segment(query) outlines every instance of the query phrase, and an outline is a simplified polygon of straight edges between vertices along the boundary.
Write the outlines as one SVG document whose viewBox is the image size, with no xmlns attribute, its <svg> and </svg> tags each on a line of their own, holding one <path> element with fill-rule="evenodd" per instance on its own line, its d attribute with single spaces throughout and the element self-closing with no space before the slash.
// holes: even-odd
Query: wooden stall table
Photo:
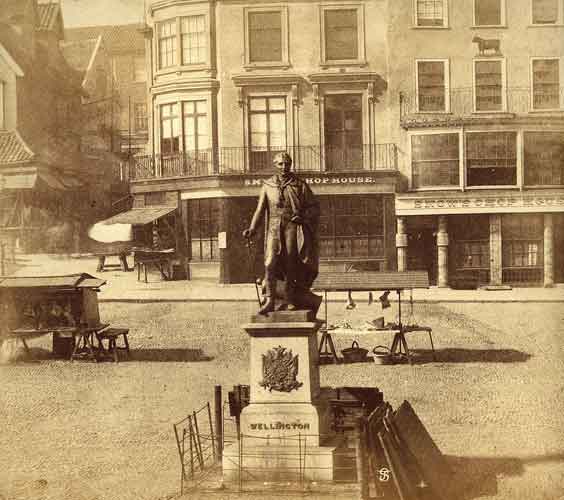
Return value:
<svg viewBox="0 0 564 500">
<path fill-rule="evenodd" d="M 141 276 L 144 272 L 144 282 L 148 283 L 147 276 L 148 269 L 152 266 L 159 271 L 162 279 L 166 281 L 172 279 L 173 272 L 172 267 L 173 260 L 175 257 L 175 251 L 173 248 L 161 250 L 157 250 L 141 248 L 133 248 L 134 264 L 137 269 L 137 280 L 141 282 Z"/>
<path fill-rule="evenodd" d="M 320 329 L 322 335 L 319 348 L 320 362 L 328 360 L 338 364 L 338 359 L 328 327 L 327 298 L 328 292 L 377 291 L 396 291 L 398 298 L 398 322 L 388 327 L 370 329 L 374 331 L 392 331 L 394 335 L 390 349 L 391 355 L 406 356 L 410 365 L 412 361 L 405 334 L 416 331 L 427 331 L 430 337 L 433 354 L 434 350 L 430 327 L 414 325 L 403 325 L 402 320 L 402 309 L 401 292 L 406 289 L 429 288 L 428 275 L 426 271 L 388 272 L 364 272 L 336 272 L 320 273 L 313 284 L 312 289 L 324 292 L 325 314 L 325 326 Z"/>
<path fill-rule="evenodd" d="M 110 268 L 120 268 L 124 272 L 128 272 L 129 268 L 127 262 L 127 256 L 131 252 L 125 251 L 121 252 L 108 252 L 110 253 L 102 252 L 97 253 L 93 254 L 98 258 L 97 272 L 103 272 Z M 109 257 L 118 257 L 119 264 L 107 264 L 105 260 Z"/>
</svg>

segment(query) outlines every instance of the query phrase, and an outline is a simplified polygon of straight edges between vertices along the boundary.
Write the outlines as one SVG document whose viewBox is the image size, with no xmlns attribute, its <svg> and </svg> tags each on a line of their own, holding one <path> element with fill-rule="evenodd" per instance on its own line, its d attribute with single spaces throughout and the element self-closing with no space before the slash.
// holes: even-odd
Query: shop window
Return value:
<svg viewBox="0 0 564 500">
<path fill-rule="evenodd" d="M 488 111 L 505 111 L 505 83 L 504 60 L 500 59 L 489 59 L 487 60 L 474 60 L 475 111 L 481 112 Z"/>
<path fill-rule="evenodd" d="M 416 0 L 415 25 L 419 27 L 443 27 L 447 26 L 447 9 L 446 0 Z"/>
<path fill-rule="evenodd" d="M 160 106 L 161 116 L 161 155 L 169 155 L 180 151 L 180 127 L 181 123 L 178 103 L 173 103 Z"/>
<path fill-rule="evenodd" d="M 284 58 L 283 51 L 284 43 L 283 16 L 283 10 L 274 10 L 264 11 L 251 11 L 247 13 L 248 33 L 248 62 L 252 64 L 256 63 L 279 62 L 283 62 Z"/>
<path fill-rule="evenodd" d="M 336 7 L 322 6 L 322 63 L 357 63 L 364 60 L 364 42 L 363 19 L 363 12 L 361 6 L 348 8 Z"/>
<path fill-rule="evenodd" d="M 490 132 L 466 133 L 466 164 L 467 186 L 508 185 L 516 185 L 516 132 Z"/>
<path fill-rule="evenodd" d="M 361 94 L 340 94 L 336 95 L 326 95 L 324 101 L 325 161 L 326 170 L 333 171 L 358 170 L 363 168 L 364 151 L 363 142 L 362 99 Z"/>
<path fill-rule="evenodd" d="M 158 38 L 158 44 L 159 68 L 162 69 L 174 66 L 177 64 L 176 57 L 176 44 L 177 46 L 176 37 L 176 19 L 159 23 L 157 28 Z"/>
<path fill-rule="evenodd" d="M 455 278 L 474 277 L 480 283 L 485 283 L 489 282 L 490 259 L 489 244 L 489 215 L 473 215 L 471 216 L 453 216 L 449 218 L 449 225 L 452 229 L 452 234 L 455 252 Z"/>
<path fill-rule="evenodd" d="M 191 255 L 192 260 L 199 261 L 219 260 L 218 241 L 218 231 L 221 215 L 221 200 L 217 199 L 202 199 L 200 200 L 191 200 L 189 205 L 190 217 Z"/>
<path fill-rule="evenodd" d="M 543 215 L 503 215 L 502 220 L 502 270 L 504 282 L 524 283 L 541 281 L 543 272 Z"/>
<path fill-rule="evenodd" d="M 475 26 L 500 26 L 505 24 L 505 0 L 474 0 L 474 22 Z"/>
<path fill-rule="evenodd" d="M 524 137 L 524 181 L 526 186 L 560 186 L 564 185 L 564 132 L 525 132 Z"/>
<path fill-rule="evenodd" d="M 184 65 L 205 63 L 207 59 L 207 32 L 205 24 L 205 15 L 194 15 L 180 18 L 181 48 L 182 46 L 182 64 Z"/>
<path fill-rule="evenodd" d="M 533 109 L 559 109 L 561 105 L 560 97 L 561 91 L 559 74 L 560 62 L 558 58 L 552 58 L 548 59 L 532 59 L 532 79 Z"/>
<path fill-rule="evenodd" d="M 320 258 L 325 259 L 385 259 L 384 219 L 385 215 L 384 197 L 340 196 L 338 197 L 320 197 L 321 212 L 320 223 Z"/>
<path fill-rule="evenodd" d="M 147 116 L 147 107 L 146 103 L 135 103 L 134 109 L 135 123 L 135 130 L 140 131 L 146 131 L 148 127 Z"/>
<path fill-rule="evenodd" d="M 253 171 L 268 169 L 271 167 L 273 158 L 277 152 L 286 150 L 287 125 L 286 124 L 286 97 L 278 96 L 276 97 L 252 97 L 249 99 L 250 161 L 250 169 Z"/>
<path fill-rule="evenodd" d="M 536 25 L 545 25 L 558 24 L 560 21 L 562 0 L 532 0 L 532 23 Z"/>
<path fill-rule="evenodd" d="M 413 188 L 417 188 L 437 186 L 459 186 L 459 133 L 444 134 L 435 134 L 413 135 L 411 139 L 412 183 Z"/>
<path fill-rule="evenodd" d="M 419 112 L 443 112 L 448 111 L 448 98 L 447 94 L 448 84 L 448 60 L 420 60 L 416 62 L 417 70 L 417 104 Z"/>
</svg>

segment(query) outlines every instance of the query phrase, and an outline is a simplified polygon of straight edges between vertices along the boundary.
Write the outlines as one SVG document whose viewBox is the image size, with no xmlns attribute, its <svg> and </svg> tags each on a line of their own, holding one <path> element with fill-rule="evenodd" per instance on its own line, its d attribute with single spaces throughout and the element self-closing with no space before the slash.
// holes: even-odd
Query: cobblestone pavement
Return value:
<svg viewBox="0 0 564 500">
<path fill-rule="evenodd" d="M 248 383 L 248 338 L 240 327 L 254 310 L 252 302 L 219 302 L 215 303 L 157 303 L 153 304 L 101 303 L 101 315 L 104 321 L 129 327 L 134 359 L 128 362 L 92 364 L 49 359 L 51 338 L 45 337 L 30 341 L 35 361 L 0 365 L 0 451 L 0 500 L 157 500 L 173 495 L 178 491 L 179 463 L 171 424 L 213 398 L 213 386 L 220 383 L 225 391 L 235 383 Z M 419 364 L 382 366 L 367 363 L 321 367 L 321 385 L 349 385 L 378 386 L 394 408 L 408 398 L 442 451 L 451 457 L 465 484 L 465 499 L 526 500 L 560 500 L 564 491 L 564 347 L 564 310 L 561 304 L 415 304 L 412 314 L 406 305 L 407 320 L 432 326 L 439 361 L 430 361 L 426 336 L 409 337 L 411 346 L 422 351 Z M 354 329 L 383 312 L 378 305 L 359 304 L 355 310 L 346 311 L 341 303 L 329 303 L 330 322 L 349 322 Z M 338 350 L 349 346 L 355 337 L 364 348 L 390 341 L 386 338 L 352 333 L 334 335 Z M 189 498 L 242 498 L 234 492 L 190 493 Z M 279 491 L 246 495 L 252 498 L 285 496 Z M 385 312 L 387 322 L 396 314 L 395 304 Z"/>
</svg>

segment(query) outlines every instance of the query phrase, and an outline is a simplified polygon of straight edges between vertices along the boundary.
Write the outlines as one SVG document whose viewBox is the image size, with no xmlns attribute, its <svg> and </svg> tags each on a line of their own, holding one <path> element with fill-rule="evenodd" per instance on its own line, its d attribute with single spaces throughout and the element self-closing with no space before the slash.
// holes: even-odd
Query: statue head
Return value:
<svg viewBox="0 0 564 500">
<path fill-rule="evenodd" d="M 281 174 L 286 174 L 290 172 L 292 164 L 292 159 L 290 155 L 286 152 L 279 152 L 274 156 L 273 160 L 273 164 L 277 171 Z"/>
</svg>

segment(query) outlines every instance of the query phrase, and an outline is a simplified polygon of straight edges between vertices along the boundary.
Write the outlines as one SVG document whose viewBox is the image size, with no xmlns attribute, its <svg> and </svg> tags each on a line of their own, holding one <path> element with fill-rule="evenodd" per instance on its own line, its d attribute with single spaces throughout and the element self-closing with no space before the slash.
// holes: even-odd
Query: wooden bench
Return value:
<svg viewBox="0 0 564 500">
<path fill-rule="evenodd" d="M 119 362 L 118 351 L 124 351 L 127 353 L 127 357 L 130 358 L 130 351 L 128 337 L 129 329 L 125 328 L 108 328 L 100 332 L 96 333 L 96 335 L 98 342 L 98 352 L 102 357 L 106 352 L 112 355 L 114 362 Z M 123 347 L 119 347 L 117 344 L 117 339 L 122 335 Z M 106 339 L 108 343 L 107 349 L 103 346 Z"/>
</svg>

